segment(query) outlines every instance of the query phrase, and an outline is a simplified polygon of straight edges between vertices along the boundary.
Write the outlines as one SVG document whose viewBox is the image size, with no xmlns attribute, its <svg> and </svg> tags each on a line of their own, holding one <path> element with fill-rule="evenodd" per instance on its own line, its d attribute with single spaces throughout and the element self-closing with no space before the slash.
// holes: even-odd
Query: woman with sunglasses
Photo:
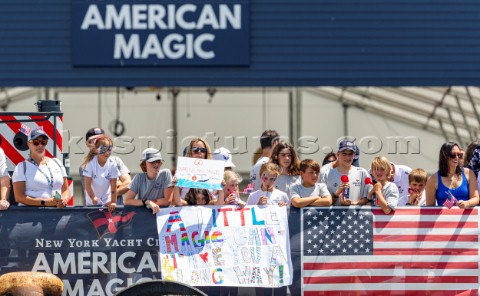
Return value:
<svg viewBox="0 0 480 296">
<path fill-rule="evenodd" d="M 116 164 L 110 157 L 113 146 L 112 140 L 107 136 L 101 136 L 95 139 L 95 142 L 84 161 L 84 168 L 83 175 L 85 179 L 85 190 L 86 206 L 97 205 L 107 206 L 109 211 L 112 212 L 116 209 L 117 193 L 117 180 L 120 174 Z"/>
<path fill-rule="evenodd" d="M 174 187 L 170 187 L 172 183 L 172 176 L 169 169 L 161 169 L 163 161 L 160 151 L 154 148 L 147 148 L 142 153 L 140 167 L 143 173 L 137 174 L 134 178 L 125 197 L 125 205 L 136 206 L 145 206 L 153 211 L 154 214 L 160 210 L 159 206 L 170 206 L 170 198 L 173 188 Z"/>
<path fill-rule="evenodd" d="M 426 186 L 426 206 L 435 206 L 435 202 L 442 207 L 447 200 L 453 201 L 453 197 L 457 200 L 456 205 L 460 208 L 473 207 L 479 204 L 479 197 L 476 179 L 473 171 L 467 168 L 460 167 L 460 160 L 463 156 L 460 150 L 459 145 L 453 142 L 447 142 L 441 146 L 439 157 L 439 171 L 428 179 Z"/>
<path fill-rule="evenodd" d="M 63 165 L 57 158 L 50 158 L 45 156 L 46 148 L 49 139 L 43 129 L 33 129 L 29 135 L 29 140 L 27 144 L 30 152 L 28 159 L 18 164 L 15 169 L 12 177 L 15 199 L 19 204 L 31 206 L 45 206 L 61 208 L 65 208 L 71 197 L 67 180 L 67 175 Z"/>
<path fill-rule="evenodd" d="M 186 157 L 196 158 L 201 159 L 211 159 L 211 150 L 207 142 L 202 138 L 197 137 L 191 140 L 190 144 L 188 146 L 186 153 Z M 185 197 L 188 192 L 191 189 L 187 187 L 182 187 L 182 188 L 175 186 L 173 192 L 174 195 L 172 201 L 172 205 L 176 204 L 175 200 L 181 200 L 183 205 L 187 205 L 187 202 L 185 201 Z M 173 180 L 173 184 L 177 183 L 176 182 L 176 178 L 174 176 Z"/>
</svg>

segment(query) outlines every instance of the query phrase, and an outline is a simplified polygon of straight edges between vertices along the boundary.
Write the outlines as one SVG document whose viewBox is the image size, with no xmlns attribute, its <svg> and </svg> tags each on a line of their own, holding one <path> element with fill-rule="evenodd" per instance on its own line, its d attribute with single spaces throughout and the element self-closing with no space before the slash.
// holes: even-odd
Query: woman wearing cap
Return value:
<svg viewBox="0 0 480 296">
<path fill-rule="evenodd" d="M 96 205 L 106 205 L 111 213 L 116 209 L 117 193 L 116 183 L 120 173 L 114 161 L 110 157 L 113 146 L 112 140 L 107 136 L 101 136 L 95 139 L 94 145 L 85 159 L 83 164 L 84 168 L 83 175 L 85 179 L 85 190 L 86 204 L 87 206 Z"/>
<path fill-rule="evenodd" d="M 148 208 L 152 209 L 153 213 L 157 213 L 160 209 L 159 206 L 170 206 L 170 198 L 173 188 L 174 187 L 170 187 L 172 183 L 172 176 L 169 169 L 160 169 L 163 164 L 163 160 L 160 151 L 154 148 L 147 148 L 142 153 L 140 167 L 143 173 L 137 174 L 130 185 L 129 190 L 126 194 L 124 204 L 132 206 L 145 206 Z"/>
<path fill-rule="evenodd" d="M 464 157 L 460 151 L 460 147 L 455 142 L 447 142 L 441 146 L 439 157 L 439 171 L 431 176 L 427 181 L 425 190 L 426 194 L 426 206 L 434 206 L 436 205 L 443 206 L 447 199 L 454 204 L 453 196 L 457 200 L 456 205 L 461 208 L 472 207 L 477 206 L 479 202 L 479 197 L 476 179 L 473 171 L 467 168 L 460 167 L 460 158 Z"/>
<path fill-rule="evenodd" d="M 21 204 L 31 206 L 45 206 L 61 208 L 65 208 L 71 197 L 67 180 L 67 175 L 63 164 L 56 158 L 45 157 L 46 147 L 49 139 L 45 132 L 41 129 L 36 129 L 31 131 L 27 145 L 30 151 L 28 159 L 18 164 L 15 169 L 12 178 L 15 197 L 15 200 Z"/>
</svg>

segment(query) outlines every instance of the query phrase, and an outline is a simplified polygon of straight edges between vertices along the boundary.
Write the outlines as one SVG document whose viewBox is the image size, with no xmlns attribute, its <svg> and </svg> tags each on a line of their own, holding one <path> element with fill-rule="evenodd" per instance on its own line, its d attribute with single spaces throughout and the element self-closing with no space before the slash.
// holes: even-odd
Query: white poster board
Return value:
<svg viewBox="0 0 480 296">
<path fill-rule="evenodd" d="M 195 286 L 233 286 L 278 287 L 292 284 L 292 267 L 290 251 L 287 211 L 287 207 L 271 206 L 247 206 L 243 209 L 232 206 L 186 206 L 180 207 L 162 208 L 157 215 L 157 227 L 159 234 L 159 243 L 162 275 L 163 279 L 182 282 Z"/>
<path fill-rule="evenodd" d="M 201 159 L 185 157 L 178 157 L 176 173 L 177 182 L 176 186 L 180 187 L 197 188 L 212 190 L 217 190 L 222 189 L 221 183 L 223 179 L 224 171 L 224 162 L 220 160 Z"/>
</svg>

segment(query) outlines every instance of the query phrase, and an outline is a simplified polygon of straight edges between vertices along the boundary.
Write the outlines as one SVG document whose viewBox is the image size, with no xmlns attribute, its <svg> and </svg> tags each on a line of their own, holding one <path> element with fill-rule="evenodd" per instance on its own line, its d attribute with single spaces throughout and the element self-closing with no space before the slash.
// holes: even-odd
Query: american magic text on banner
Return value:
<svg viewBox="0 0 480 296">
<path fill-rule="evenodd" d="M 198 207 L 168 208 L 162 209 L 157 216 L 157 228 L 159 232 L 159 239 L 162 275 L 164 279 L 178 281 L 196 286 L 244 286 L 277 287 L 291 284 L 292 280 L 287 211 L 286 207 L 269 206 L 265 207 L 252 207 L 238 208 L 230 206 L 222 207 Z"/>
<path fill-rule="evenodd" d="M 72 12 L 73 64 L 77 66 L 178 66 L 216 66 L 227 65 L 246 66 L 250 65 L 249 50 L 249 0 L 213 1 L 129 0 L 74 0 L 72 4 Z"/>
<path fill-rule="evenodd" d="M 32 271 L 53 273 L 63 280 L 64 288 L 64 295 L 112 295 L 133 284 L 153 279 L 160 279 L 160 263 L 158 253 L 158 239 L 155 222 L 151 213 L 143 208 L 135 208 L 127 207 L 114 213 L 93 208 L 58 209 L 41 209 L 29 207 L 12 207 L 7 211 L 0 211 L 0 274 L 18 271 Z"/>
</svg>

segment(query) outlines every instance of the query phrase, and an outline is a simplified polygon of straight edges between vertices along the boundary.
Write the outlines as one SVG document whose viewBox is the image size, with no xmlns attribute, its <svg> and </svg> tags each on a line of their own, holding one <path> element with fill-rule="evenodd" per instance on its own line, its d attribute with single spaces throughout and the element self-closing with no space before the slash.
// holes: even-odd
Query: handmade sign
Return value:
<svg viewBox="0 0 480 296">
<path fill-rule="evenodd" d="M 231 206 L 217 207 L 190 206 L 179 208 L 163 208 L 157 216 L 157 228 L 159 232 L 159 243 L 161 258 L 162 279 L 178 281 L 195 286 L 239 286 L 278 287 L 292 284 L 292 280 L 287 211 L 286 207 L 271 206 L 263 207 L 256 206 L 241 208 Z"/>
<path fill-rule="evenodd" d="M 184 157 L 178 157 L 176 175 L 178 180 L 176 185 L 180 187 L 199 188 L 203 189 L 216 190 L 222 189 L 221 183 L 223 179 L 224 169 L 224 162 L 219 160 L 200 159 Z"/>
</svg>

